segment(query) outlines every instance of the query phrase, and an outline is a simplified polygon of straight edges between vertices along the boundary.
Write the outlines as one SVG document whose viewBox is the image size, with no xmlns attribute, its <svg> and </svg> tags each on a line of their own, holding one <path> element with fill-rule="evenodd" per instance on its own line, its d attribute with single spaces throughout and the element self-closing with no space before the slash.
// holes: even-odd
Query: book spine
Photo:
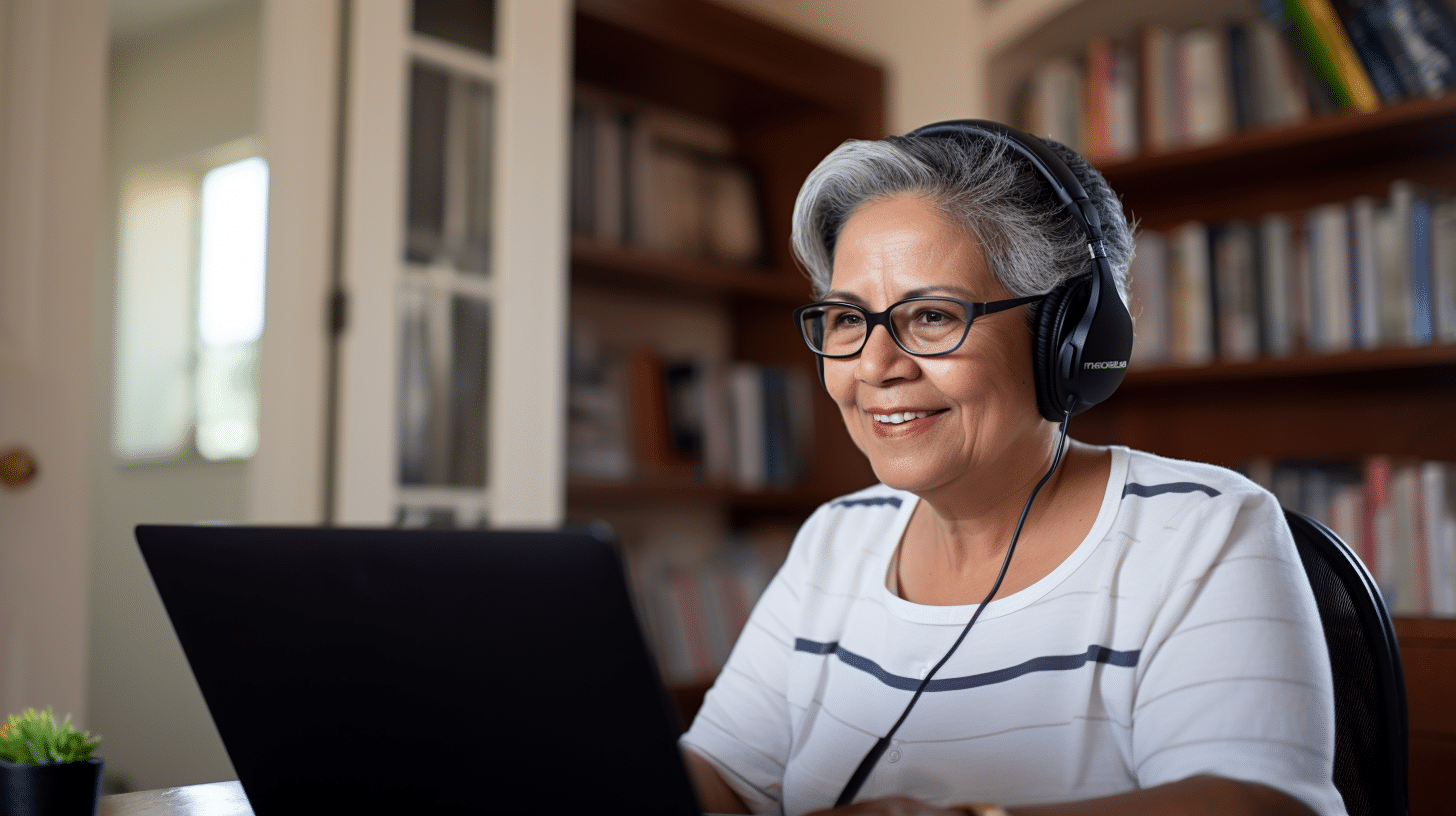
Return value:
<svg viewBox="0 0 1456 816">
<path fill-rule="evenodd" d="M 1406 55 L 1410 60 L 1424 92 L 1429 95 L 1438 95 L 1456 85 L 1456 28 L 1447 9 L 1437 0 L 1383 0 L 1389 23 Z"/>
<path fill-rule="evenodd" d="M 1104 37 L 1094 37 L 1085 44 L 1085 57 L 1086 75 L 1084 85 L 1085 142 L 1084 151 L 1088 159 L 1095 162 L 1112 158 L 1116 155 L 1113 146 L 1112 102 L 1113 58 L 1111 41 Z"/>
<path fill-rule="evenodd" d="M 1430 232 L 1431 239 L 1431 293 L 1435 340 L 1442 343 L 1456 342 L 1456 197 L 1447 195 L 1439 198 L 1432 208 Z"/>
<path fill-rule="evenodd" d="M 1174 148 L 1177 143 L 1177 105 L 1175 95 L 1175 77 L 1173 35 L 1165 26 L 1150 24 L 1138 29 L 1137 40 L 1139 93 L 1141 101 L 1139 116 L 1140 142 L 1146 152 L 1155 153 Z"/>
<path fill-rule="evenodd" d="M 1354 342 L 1359 348 L 1372 349 L 1378 347 L 1380 340 L 1379 313 L 1378 251 L 1376 244 L 1374 227 L 1376 204 L 1372 197 L 1360 196 L 1350 203 L 1350 251 L 1354 316 Z"/>
<path fill-rule="evenodd" d="M 1352 113 L 1366 113 L 1376 111 L 1380 105 L 1379 96 L 1373 85 L 1329 0 L 1286 0 L 1292 27 L 1306 57 L 1342 111 Z"/>
<path fill-rule="evenodd" d="M 1412 92 L 1402 80 L 1394 60 L 1381 36 L 1377 20 L 1382 8 L 1375 0 L 1331 0 L 1334 9 L 1360 61 L 1382 101 L 1387 103 L 1397 101 Z"/>
<path fill-rule="evenodd" d="M 1432 308 L 1432 274 L 1430 260 L 1430 225 L 1431 205 L 1429 197 L 1424 194 L 1417 194 L 1412 203 L 1410 225 L 1410 259 L 1412 335 L 1415 344 L 1431 344 L 1434 339 L 1434 326 Z"/>
</svg>

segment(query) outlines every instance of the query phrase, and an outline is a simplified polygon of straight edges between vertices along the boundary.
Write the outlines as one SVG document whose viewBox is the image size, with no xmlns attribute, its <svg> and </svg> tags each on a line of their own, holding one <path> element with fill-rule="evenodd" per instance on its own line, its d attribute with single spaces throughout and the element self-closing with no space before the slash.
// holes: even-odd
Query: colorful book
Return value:
<svg viewBox="0 0 1456 816">
<path fill-rule="evenodd" d="M 1350 113 L 1367 113 L 1380 109 L 1380 98 L 1340 20 L 1329 0 L 1287 0 L 1288 19 L 1305 56 L 1341 110 Z"/>
</svg>

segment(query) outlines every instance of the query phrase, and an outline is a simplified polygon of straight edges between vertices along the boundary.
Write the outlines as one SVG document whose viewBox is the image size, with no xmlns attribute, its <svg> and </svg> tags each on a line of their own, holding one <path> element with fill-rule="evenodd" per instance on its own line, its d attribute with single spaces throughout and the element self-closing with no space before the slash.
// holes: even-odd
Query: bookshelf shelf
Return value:
<svg viewBox="0 0 1456 816">
<path fill-rule="evenodd" d="M 752 267 L 665 254 L 618 244 L 610 244 L 582 236 L 573 236 L 571 250 L 573 279 L 578 282 L 642 291 L 661 291 L 665 288 L 677 294 L 710 297 L 749 295 L 796 305 L 807 300 L 808 284 L 804 278 L 789 278 L 768 267 Z"/>
<path fill-rule="evenodd" d="M 1144 156 L 1098 167 L 1145 229 L 1159 229 L 1191 219 L 1249 218 L 1268 212 L 1292 210 L 1360 194 L 1384 195 L 1391 178 L 1406 178 L 1443 188 L 1456 187 L 1456 93 L 1440 97 L 1411 100 L 1369 114 L 1329 115 L 1291 127 L 1243 132 L 1212 145 Z"/>
<path fill-rule="evenodd" d="M 1413 383 L 1423 382 L 1432 377 L 1456 378 L 1456 344 L 1353 351 L 1330 354 L 1303 354 L 1287 357 L 1235 362 L 1217 362 L 1200 366 L 1168 367 L 1129 371 L 1122 388 L 1134 389 L 1209 383 L 1250 382 L 1267 379 L 1302 378 L 1334 378 L 1364 375 L 1384 375 L 1388 377 L 1402 377 Z"/>
</svg>

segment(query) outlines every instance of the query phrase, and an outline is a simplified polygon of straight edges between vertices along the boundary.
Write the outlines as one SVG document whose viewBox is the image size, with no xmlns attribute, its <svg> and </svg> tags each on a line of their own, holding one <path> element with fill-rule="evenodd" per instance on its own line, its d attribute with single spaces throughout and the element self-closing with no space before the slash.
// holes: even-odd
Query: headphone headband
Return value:
<svg viewBox="0 0 1456 816">
<path fill-rule="evenodd" d="M 1043 306 L 1033 347 L 1039 409 L 1046 419 L 1057 422 L 1108 398 L 1122 382 L 1132 346 L 1132 319 L 1118 293 L 1107 253 L 1100 214 L 1084 187 L 1068 165 L 1044 141 L 1004 124 L 988 120 L 964 119 L 933 123 L 910 132 L 906 137 L 959 138 L 988 137 L 1008 146 L 1027 160 L 1085 233 L 1093 267 L 1088 288 L 1086 278 L 1076 277 L 1052 292 Z"/>
</svg>

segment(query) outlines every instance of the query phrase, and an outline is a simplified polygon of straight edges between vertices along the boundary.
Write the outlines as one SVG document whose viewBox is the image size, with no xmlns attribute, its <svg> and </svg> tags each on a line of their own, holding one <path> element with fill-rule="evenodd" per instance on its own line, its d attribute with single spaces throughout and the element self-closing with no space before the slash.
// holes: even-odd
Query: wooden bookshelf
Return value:
<svg viewBox="0 0 1456 816">
<path fill-rule="evenodd" d="M 1090 442 L 1127 445 L 1165 455 L 1237 467 L 1252 459 L 1348 460 L 1377 455 L 1456 461 L 1456 344 L 1318 354 L 1300 350 L 1292 356 L 1129 371 L 1125 383 L 1111 399 L 1072 421 L 1072 435 Z M 1327 115 L 1288 127 L 1243 131 L 1217 143 L 1105 163 L 1100 168 L 1142 230 L 1164 230 L 1187 221 L 1251 220 L 1268 213 L 1294 212 L 1363 195 L 1384 198 L 1393 179 L 1405 178 L 1441 191 L 1456 192 L 1456 93 L 1441 97 L 1410 99 L 1364 115 Z M 1456 752 L 1456 619 L 1402 618 L 1396 620 L 1409 696 L 1411 815 L 1453 812 L 1449 774 Z M 1116 0 L 1047 0 L 1038 19 L 1020 26 L 997 42 L 989 59 L 1003 111 L 1018 80 L 1040 58 L 1071 51 L 1092 32 L 1125 36 L 1140 19 Z M 1182 24 L 1222 22 L 1221 14 L 1189 8 L 1183 10 Z M 1093 26 L 1089 14 L 1117 9 L 1124 13 L 1102 14 Z"/>
<path fill-rule="evenodd" d="M 572 296 L 582 302 L 595 297 L 592 315 L 602 315 L 603 303 L 622 304 L 616 314 L 640 307 L 715 315 L 729 328 L 724 360 L 794 368 L 815 379 L 813 360 L 790 320 L 793 307 L 811 300 L 810 284 L 792 258 L 789 237 L 792 209 L 799 185 L 821 158 L 846 139 L 883 136 L 884 78 L 880 68 L 716 4 L 699 0 L 576 0 L 574 27 L 574 79 L 580 88 L 650 110 L 669 111 L 701 119 L 731 135 L 734 161 L 746 168 L 755 182 L 766 251 L 758 264 L 726 263 L 575 234 L 570 238 Z M 629 561 L 642 555 L 643 519 L 690 514 L 732 528 L 799 523 L 821 502 L 873 482 L 871 470 L 852 444 L 832 403 L 816 393 L 813 399 L 813 432 L 806 475 L 795 485 L 756 490 L 706 478 L 697 468 L 657 468 L 643 461 L 626 480 L 567 479 L 567 517 L 618 521 Z M 709 681 L 703 678 L 671 684 L 686 720 L 691 717 Z M 648 330 L 634 324 L 634 344 Z"/>
<path fill-rule="evenodd" d="M 1456 619 L 1396 619 L 1395 624 L 1406 680 L 1410 735 L 1410 814 L 1448 814 L 1454 811 L 1450 771 L 1456 764 L 1456 706 L 1452 702 L 1453 685 L 1456 681 Z"/>
</svg>

